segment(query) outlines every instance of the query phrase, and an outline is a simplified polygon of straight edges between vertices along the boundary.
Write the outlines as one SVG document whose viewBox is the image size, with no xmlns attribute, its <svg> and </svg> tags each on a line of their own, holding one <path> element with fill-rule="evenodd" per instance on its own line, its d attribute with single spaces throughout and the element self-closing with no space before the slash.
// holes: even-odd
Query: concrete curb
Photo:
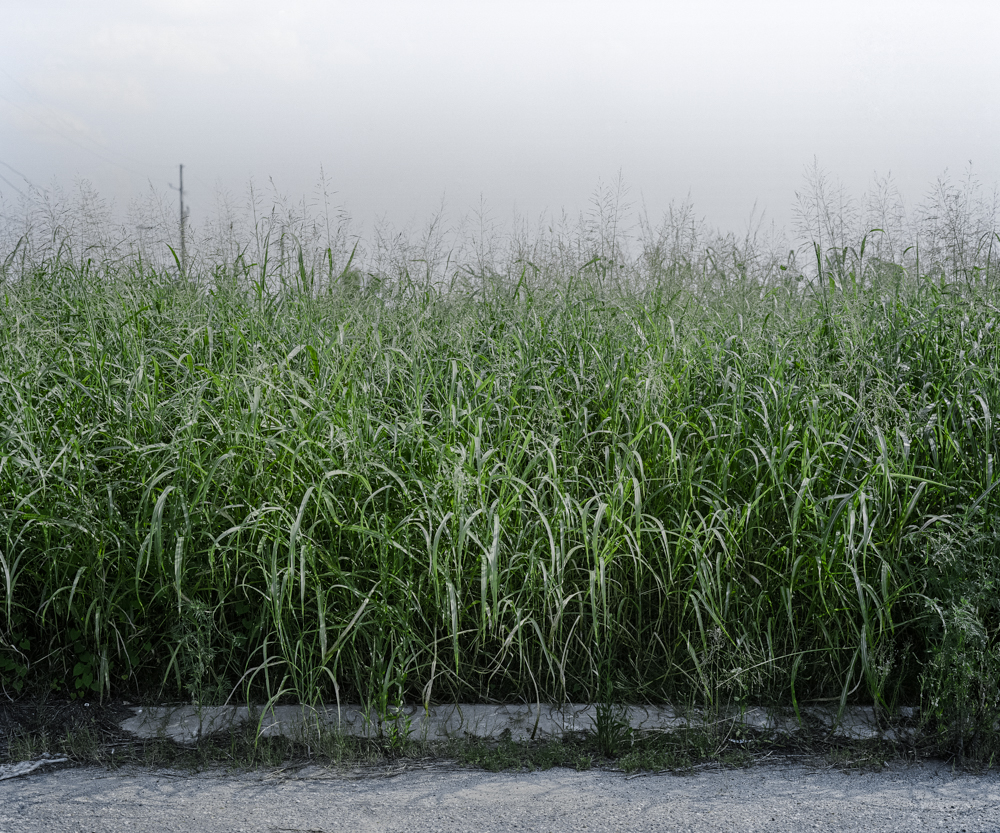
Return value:
<svg viewBox="0 0 1000 833">
<path fill-rule="evenodd" d="M 133 708 L 133 716 L 121 722 L 121 729 L 142 738 L 164 737 L 186 746 L 215 734 L 232 731 L 256 721 L 258 737 L 285 736 L 293 739 L 314 736 L 320 731 L 335 731 L 347 736 L 370 738 L 405 735 L 412 739 L 428 741 L 467 737 L 498 738 L 508 731 L 513 741 L 552 738 L 580 732 L 594 732 L 598 719 L 598 706 L 577 704 L 554 706 L 543 704 L 508 705 L 456 704 L 428 707 L 406 706 L 381 719 L 357 705 L 331 706 L 277 706 L 267 711 L 243 706 L 200 707 L 191 705 Z M 787 713 L 779 713 L 756 707 L 709 721 L 701 712 L 683 713 L 672 708 L 633 705 L 617 707 L 611 714 L 637 732 L 648 733 L 702 727 L 722 723 L 777 735 L 794 735 L 807 729 L 850 740 L 896 739 L 897 731 L 881 728 L 872 707 L 847 707 L 838 721 L 836 710 L 808 707 L 800 710 L 804 726 Z M 912 717 L 914 711 L 903 709 L 900 717 Z"/>
</svg>

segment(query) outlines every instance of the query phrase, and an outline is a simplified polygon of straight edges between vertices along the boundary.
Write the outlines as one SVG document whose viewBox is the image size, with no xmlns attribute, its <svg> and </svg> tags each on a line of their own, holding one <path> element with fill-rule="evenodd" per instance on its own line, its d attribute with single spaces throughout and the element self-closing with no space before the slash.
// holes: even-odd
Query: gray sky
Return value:
<svg viewBox="0 0 1000 833">
<path fill-rule="evenodd" d="M 250 180 L 266 189 L 269 177 L 291 201 L 315 197 L 322 165 L 333 200 L 364 225 L 381 215 L 397 226 L 422 225 L 444 201 L 449 218 L 475 211 L 484 202 L 495 220 L 584 211 L 599 182 L 614 182 L 620 171 L 633 199 L 655 222 L 670 202 L 689 198 L 712 226 L 744 232 L 755 204 L 782 228 L 790 225 L 795 195 L 814 159 L 856 196 L 867 190 L 874 176 L 890 175 L 910 206 L 947 170 L 956 181 L 970 167 L 991 191 L 1000 178 L 999 48 L 1000 2 L 988 2 L 663 0 L 659 2 L 372 0 L 259 2 L 255 0 L 0 0 L 5 32 L 0 59 L 0 164 L 0 193 L 12 198 L 26 179 L 42 187 L 83 177 L 120 207 L 150 186 L 168 194 L 182 161 L 193 221 L 213 212 L 220 191 L 242 205 Z"/>
</svg>

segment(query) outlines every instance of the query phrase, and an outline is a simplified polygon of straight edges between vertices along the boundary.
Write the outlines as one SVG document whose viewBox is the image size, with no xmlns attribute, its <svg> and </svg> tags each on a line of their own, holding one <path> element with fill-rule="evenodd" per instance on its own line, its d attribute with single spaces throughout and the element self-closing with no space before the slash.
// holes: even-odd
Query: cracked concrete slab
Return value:
<svg viewBox="0 0 1000 833">
<path fill-rule="evenodd" d="M 417 740 L 441 740 L 466 737 L 498 738 L 508 731 L 512 740 L 543 739 L 573 733 L 594 731 L 598 718 L 597 705 L 571 704 L 556 706 L 541 704 L 501 705 L 475 704 L 454 704 L 429 706 L 406 706 L 382 718 L 356 705 L 310 707 L 286 705 L 265 710 L 243 706 L 203 707 L 188 705 L 135 708 L 133 716 L 120 723 L 122 729 L 142 738 L 166 737 L 180 744 L 191 744 L 211 735 L 234 730 L 255 722 L 257 734 L 262 737 L 282 735 L 293 738 L 313 735 L 318 731 L 335 731 L 347 736 L 375 738 L 399 732 Z M 792 735 L 807 727 L 852 740 L 894 737 L 893 730 L 881 728 L 873 707 L 846 708 L 838 721 L 836 709 L 801 708 L 802 724 L 795 716 L 755 707 L 713 720 L 743 726 L 750 730 Z M 669 707 L 629 705 L 612 710 L 615 717 L 639 732 L 659 732 L 707 725 L 710 721 L 699 712 L 684 713 Z"/>
</svg>

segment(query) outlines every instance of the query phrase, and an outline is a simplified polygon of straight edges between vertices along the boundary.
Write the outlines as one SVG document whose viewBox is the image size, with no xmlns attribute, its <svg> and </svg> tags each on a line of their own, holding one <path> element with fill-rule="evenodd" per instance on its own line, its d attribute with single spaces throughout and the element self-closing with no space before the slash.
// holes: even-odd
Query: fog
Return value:
<svg viewBox="0 0 1000 833">
<path fill-rule="evenodd" d="M 3 3 L 7 38 L 0 60 L 0 196 L 8 216 L 23 195 L 88 184 L 123 217 L 130 202 L 152 198 L 173 205 L 180 163 L 193 224 L 228 210 L 248 210 L 250 184 L 262 205 L 277 198 L 350 215 L 359 227 L 419 228 L 436 215 L 449 225 L 472 220 L 496 227 L 586 213 L 602 189 L 615 188 L 633 217 L 659 218 L 673 205 L 689 202 L 709 225 L 741 234 L 754 227 L 794 230 L 797 203 L 817 165 L 850 195 L 888 188 L 908 207 L 921 201 L 941 178 L 975 177 L 989 193 L 1000 177 L 996 147 L 1000 116 L 990 87 L 1000 75 L 1000 7 L 986 2 L 759 2 L 419 2 L 165 2 L 7 2 Z"/>
</svg>

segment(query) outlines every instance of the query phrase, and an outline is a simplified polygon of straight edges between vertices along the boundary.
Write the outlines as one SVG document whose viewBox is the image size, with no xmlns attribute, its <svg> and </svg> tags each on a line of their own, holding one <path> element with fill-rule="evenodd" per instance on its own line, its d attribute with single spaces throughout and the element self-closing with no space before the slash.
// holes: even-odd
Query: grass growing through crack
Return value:
<svg viewBox="0 0 1000 833">
<path fill-rule="evenodd" d="M 707 708 L 751 702 L 922 702 L 928 731 L 960 755 L 984 756 L 996 749 L 1000 676 L 994 415 L 1000 402 L 995 262 L 961 271 L 925 263 L 906 269 L 864 258 L 864 243 L 833 258 L 817 248 L 817 273 L 810 287 L 777 269 L 751 277 L 743 264 L 641 257 L 625 271 L 613 258 L 595 257 L 568 269 L 522 262 L 446 289 L 399 274 L 331 273 L 321 282 L 301 258 L 291 278 L 275 284 L 266 263 L 218 262 L 190 281 L 130 258 L 95 261 L 61 250 L 36 261 L 4 257 L 0 321 L 0 669 L 7 693 L 47 688 L 65 696 L 179 696 L 199 703 L 361 701 L 383 716 L 402 703 L 460 701 L 696 702 Z M 617 753 L 613 709 L 601 744 Z"/>
</svg>

